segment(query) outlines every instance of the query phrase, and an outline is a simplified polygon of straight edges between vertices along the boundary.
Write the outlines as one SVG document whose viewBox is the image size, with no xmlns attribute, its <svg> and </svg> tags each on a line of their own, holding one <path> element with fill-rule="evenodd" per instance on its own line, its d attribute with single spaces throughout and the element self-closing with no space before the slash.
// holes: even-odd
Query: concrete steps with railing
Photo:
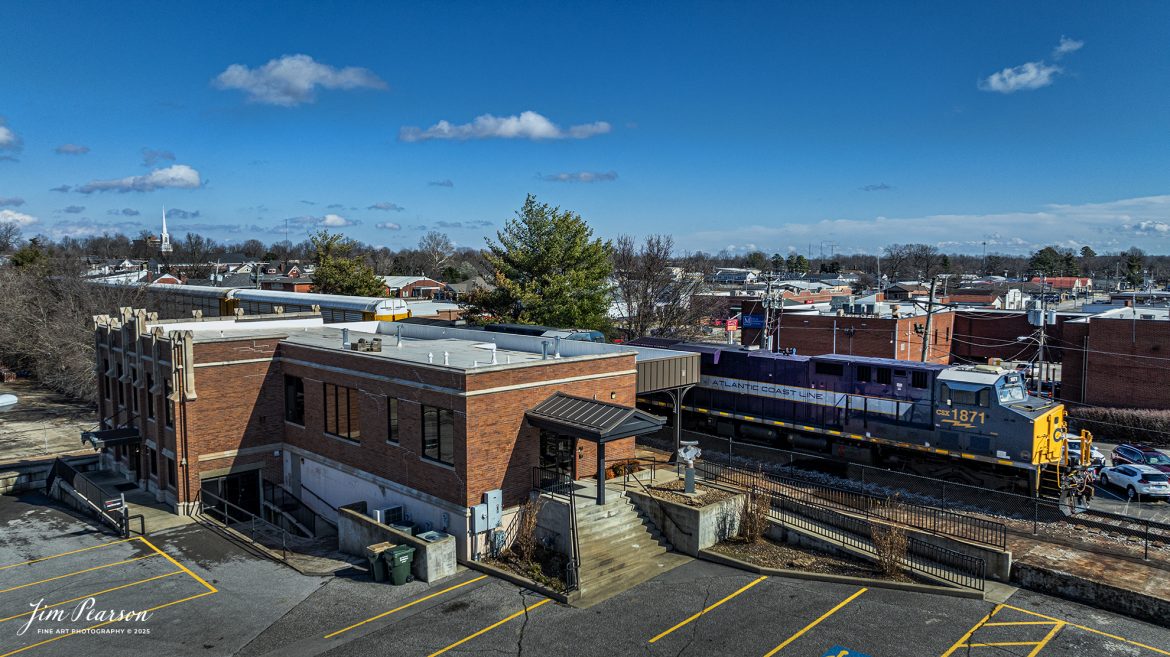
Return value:
<svg viewBox="0 0 1170 657">
<path fill-rule="evenodd" d="M 606 505 L 583 504 L 578 506 L 577 519 L 580 566 L 575 604 L 579 606 L 588 606 L 609 598 L 688 561 L 690 557 L 673 552 L 672 547 L 654 525 L 619 491 L 609 491 Z"/>
</svg>

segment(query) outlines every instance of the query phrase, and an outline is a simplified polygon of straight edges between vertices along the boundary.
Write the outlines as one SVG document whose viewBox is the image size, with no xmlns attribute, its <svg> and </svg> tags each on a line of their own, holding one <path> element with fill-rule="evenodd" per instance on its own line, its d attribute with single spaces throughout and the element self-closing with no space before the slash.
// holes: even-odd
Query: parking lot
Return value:
<svg viewBox="0 0 1170 657">
<path fill-rule="evenodd" d="M 684 565 L 590 609 L 571 609 L 507 582 L 468 569 L 435 585 L 415 582 L 400 587 L 371 583 L 357 570 L 329 578 L 309 577 L 251 555 L 198 524 L 120 541 L 38 497 L 0 499 L 0 655 L 128 655 L 143 652 L 172 655 L 418 655 L 424 657 L 465 654 L 594 655 L 743 655 L 748 657 L 846 655 L 895 656 L 1010 655 L 1170 655 L 1170 630 L 1032 593 L 1017 591 L 1005 604 L 860 586 L 761 576 L 702 561 Z M 90 613 L 146 610 L 149 618 L 85 617 Z M 92 597 L 94 601 L 76 621 L 71 612 Z M 53 610 L 70 610 L 66 618 L 54 617 Z"/>
</svg>

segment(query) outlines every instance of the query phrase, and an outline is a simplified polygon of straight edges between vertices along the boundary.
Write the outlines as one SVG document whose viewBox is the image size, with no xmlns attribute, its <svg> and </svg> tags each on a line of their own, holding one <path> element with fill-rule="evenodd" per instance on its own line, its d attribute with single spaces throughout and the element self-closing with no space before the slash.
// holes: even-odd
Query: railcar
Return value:
<svg viewBox="0 0 1170 657">
<path fill-rule="evenodd" d="M 989 366 L 952 366 L 888 359 L 838 355 L 804 356 L 779 354 L 751 348 L 653 340 L 643 344 L 701 353 L 701 383 L 683 397 L 684 427 L 792 450 L 830 454 L 844 460 L 876 465 L 993 488 L 1039 490 L 1042 483 L 1059 487 L 1063 473 L 1082 465 L 1069 462 L 1063 445 L 1068 432 L 1064 405 L 1027 393 L 1022 374 Z M 642 396 L 641 404 L 670 406 L 666 401 Z"/>
</svg>

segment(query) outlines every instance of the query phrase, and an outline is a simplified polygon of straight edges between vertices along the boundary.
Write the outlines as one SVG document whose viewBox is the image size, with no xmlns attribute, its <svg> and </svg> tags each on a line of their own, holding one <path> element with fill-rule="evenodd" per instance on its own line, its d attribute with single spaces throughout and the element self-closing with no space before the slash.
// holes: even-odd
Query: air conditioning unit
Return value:
<svg viewBox="0 0 1170 657">
<path fill-rule="evenodd" d="M 373 516 L 376 521 L 383 524 L 388 524 L 401 523 L 405 518 L 404 508 L 400 505 L 395 505 L 373 510 Z"/>
</svg>

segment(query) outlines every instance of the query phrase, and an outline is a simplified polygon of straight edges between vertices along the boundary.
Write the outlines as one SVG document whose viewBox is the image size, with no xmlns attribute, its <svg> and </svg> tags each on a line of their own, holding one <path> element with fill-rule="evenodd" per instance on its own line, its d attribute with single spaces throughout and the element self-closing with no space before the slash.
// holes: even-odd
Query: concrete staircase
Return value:
<svg viewBox="0 0 1170 657">
<path fill-rule="evenodd" d="M 577 520 L 580 555 L 579 585 L 573 601 L 574 606 L 587 607 L 613 596 L 691 560 L 688 556 L 672 552 L 672 547 L 653 524 L 619 491 L 610 491 L 606 504 L 601 506 L 588 502 L 578 502 Z"/>
</svg>

